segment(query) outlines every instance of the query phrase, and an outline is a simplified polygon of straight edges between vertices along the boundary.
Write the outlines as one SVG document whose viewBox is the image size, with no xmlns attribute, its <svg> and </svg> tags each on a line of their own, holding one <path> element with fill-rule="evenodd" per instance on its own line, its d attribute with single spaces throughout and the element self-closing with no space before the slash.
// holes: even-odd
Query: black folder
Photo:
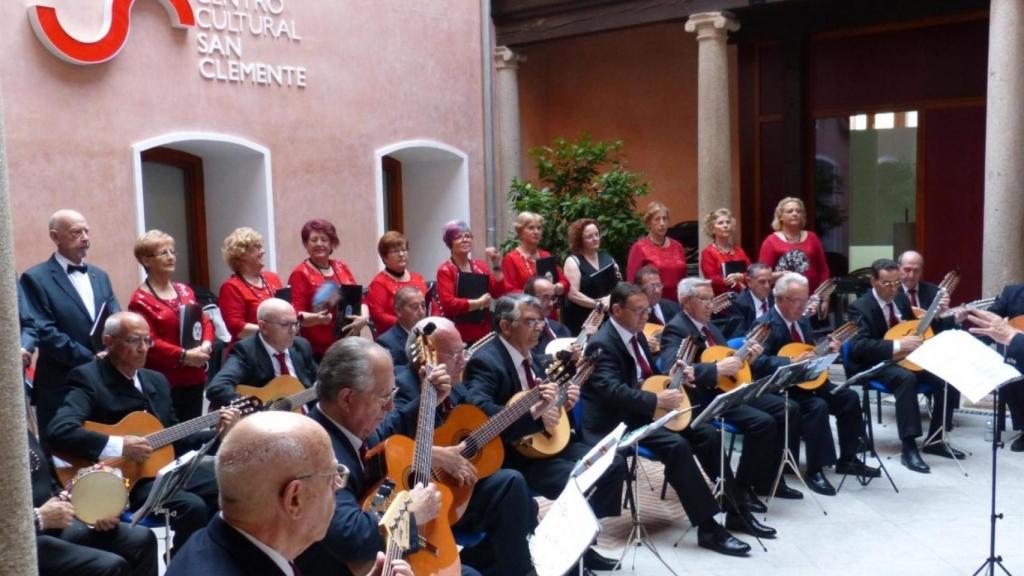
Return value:
<svg viewBox="0 0 1024 576">
<path fill-rule="evenodd" d="M 745 273 L 746 269 L 745 261 L 727 261 L 722 263 L 722 273 L 724 278 L 734 273 Z"/>
<path fill-rule="evenodd" d="M 292 302 L 292 291 L 290 285 L 279 289 L 274 293 L 274 297 L 279 299 L 284 300 L 290 303 Z"/>
<path fill-rule="evenodd" d="M 96 313 L 94 322 L 90 331 L 90 339 L 94 352 L 100 352 L 104 350 L 105 346 L 102 338 L 105 324 L 111 313 L 105 300 L 99 309 Z"/>
<path fill-rule="evenodd" d="M 335 336 L 338 338 L 342 337 L 344 329 L 352 322 L 345 317 L 354 315 L 357 316 L 361 314 L 363 290 L 362 285 L 350 284 L 343 284 L 338 286 L 338 292 L 339 300 L 337 306 L 337 310 L 335 326 Z"/>
<path fill-rule="evenodd" d="M 197 304 L 179 305 L 179 342 L 181 347 L 187 351 L 201 344 L 203 335 L 203 312 L 202 307 Z"/>
<path fill-rule="evenodd" d="M 619 281 L 616 267 L 614 263 L 610 263 L 590 276 L 591 284 L 595 292 L 592 293 L 591 297 L 600 298 L 610 294 Z"/>
<path fill-rule="evenodd" d="M 460 271 L 457 277 L 455 295 L 460 298 L 471 299 L 475 299 L 480 297 L 488 291 L 489 285 L 489 278 L 488 274 L 470 273 Z M 484 319 L 484 310 L 480 310 L 472 311 L 454 318 L 454 322 L 465 323 L 481 323 Z"/>
<path fill-rule="evenodd" d="M 554 256 L 549 256 L 536 260 L 536 275 L 539 276 L 544 277 L 551 282 L 555 283 L 558 282 L 557 261 Z"/>
</svg>

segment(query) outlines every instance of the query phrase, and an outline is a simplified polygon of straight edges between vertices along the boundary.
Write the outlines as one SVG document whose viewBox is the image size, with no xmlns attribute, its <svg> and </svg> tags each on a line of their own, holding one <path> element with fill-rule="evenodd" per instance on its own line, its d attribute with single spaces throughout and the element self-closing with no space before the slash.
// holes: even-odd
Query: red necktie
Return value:
<svg viewBox="0 0 1024 576">
<path fill-rule="evenodd" d="M 914 288 L 907 291 L 909 295 L 911 303 L 913 307 L 919 307 L 919 306 L 916 294 L 918 289 Z"/>
<path fill-rule="evenodd" d="M 795 322 L 790 324 L 790 330 L 792 342 L 801 343 L 803 342 L 803 339 L 796 323 Z"/>
<path fill-rule="evenodd" d="M 888 323 L 890 328 L 897 326 L 898 322 L 894 305 L 891 301 L 887 306 L 888 310 L 888 316 L 889 314 Z"/>
<path fill-rule="evenodd" d="M 639 345 L 636 334 L 631 338 L 631 342 L 636 359 L 641 371 L 641 378 L 645 379 L 653 375 L 653 372 L 643 353 L 643 352 Z"/>
<path fill-rule="evenodd" d="M 283 376 L 290 375 L 286 360 L 286 353 L 278 353 L 274 355 L 278 363 L 280 374 Z"/>
<path fill-rule="evenodd" d="M 529 359 L 524 358 L 522 365 L 523 365 L 526 381 L 527 385 L 529 389 L 533 389 L 537 384 L 535 379 L 531 368 Z"/>
<path fill-rule="evenodd" d="M 710 332 L 707 327 L 701 328 L 701 330 L 706 342 L 706 346 L 715 346 L 716 343 Z"/>
<path fill-rule="evenodd" d="M 767 313 L 767 300 L 763 300 L 761 304 L 761 313 L 762 315 L 766 313 Z"/>
</svg>

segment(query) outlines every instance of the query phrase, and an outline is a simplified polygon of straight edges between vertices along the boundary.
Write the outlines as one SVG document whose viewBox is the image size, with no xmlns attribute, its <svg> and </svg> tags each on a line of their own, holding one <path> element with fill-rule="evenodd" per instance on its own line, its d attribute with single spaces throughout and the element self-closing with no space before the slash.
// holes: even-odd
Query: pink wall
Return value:
<svg viewBox="0 0 1024 576">
<path fill-rule="evenodd" d="M 528 60 L 519 67 L 519 81 L 524 150 L 524 174 L 533 180 L 537 174 L 527 153 L 530 148 L 547 144 L 559 136 L 573 140 L 586 131 L 595 139 L 622 139 L 630 169 L 644 173 L 652 187 L 651 194 L 638 203 L 641 211 L 649 200 L 658 199 L 669 207 L 673 222 L 697 219 L 697 82 L 698 46 L 695 35 L 685 31 L 682 23 L 670 23 L 623 30 L 530 46 L 524 50 Z M 734 168 L 733 185 L 734 213 L 738 200 L 738 139 L 736 105 L 735 52 L 731 49 L 730 70 L 733 116 Z"/>
<path fill-rule="evenodd" d="M 109 63 L 80 67 L 60 61 L 46 50 L 32 31 L 23 1 L 0 4 L 0 86 L 5 100 L 7 149 L 15 224 L 15 247 L 19 272 L 48 256 L 52 248 L 46 236 L 46 219 L 55 209 L 72 206 L 85 214 L 94 231 L 90 261 L 110 271 L 118 297 L 125 303 L 138 278 L 131 248 L 136 234 L 136 205 L 132 171 L 132 143 L 178 131 L 216 132 L 248 139 L 272 150 L 278 271 L 286 274 L 305 254 L 297 235 L 304 220 L 323 216 L 338 225 L 343 244 L 337 254 L 349 262 L 360 281 L 367 283 L 378 268 L 374 150 L 410 139 L 433 139 L 468 153 L 472 225 L 484 230 L 480 26 L 477 0 L 460 0 L 446 4 L 387 0 L 345 0 L 341 2 L 285 1 L 287 19 L 295 20 L 301 43 L 245 37 L 243 59 L 308 67 L 307 89 L 213 83 L 198 76 L 197 30 L 171 29 L 166 12 L 154 0 L 139 0 L 131 16 L 132 29 L 124 50 Z M 64 1 L 82 7 L 82 0 Z M 193 0 L 193 8 L 207 5 Z"/>
</svg>

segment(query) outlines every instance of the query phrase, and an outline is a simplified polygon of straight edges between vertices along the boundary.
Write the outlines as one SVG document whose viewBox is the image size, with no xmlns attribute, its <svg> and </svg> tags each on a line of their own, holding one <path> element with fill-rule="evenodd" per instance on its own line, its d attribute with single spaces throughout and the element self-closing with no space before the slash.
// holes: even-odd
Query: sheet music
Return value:
<svg viewBox="0 0 1024 576">
<path fill-rule="evenodd" d="M 925 341 L 919 348 L 909 355 L 907 359 L 941 378 L 961 392 L 971 401 L 976 403 L 998 386 L 1012 379 L 1021 377 L 1021 373 L 1006 363 L 1001 355 L 964 330 L 946 330 Z"/>
<path fill-rule="evenodd" d="M 569 571 L 589 546 L 600 530 L 600 525 L 577 482 L 570 481 L 539 524 L 529 542 L 533 564 L 538 576 L 561 576 Z M 608 454 L 614 455 L 614 450 Z"/>
<path fill-rule="evenodd" d="M 593 448 L 584 456 L 574 469 L 571 476 L 575 478 L 579 488 L 583 492 L 589 490 L 613 463 L 618 442 L 626 428 L 625 423 L 621 423 L 607 435 Z"/>
</svg>

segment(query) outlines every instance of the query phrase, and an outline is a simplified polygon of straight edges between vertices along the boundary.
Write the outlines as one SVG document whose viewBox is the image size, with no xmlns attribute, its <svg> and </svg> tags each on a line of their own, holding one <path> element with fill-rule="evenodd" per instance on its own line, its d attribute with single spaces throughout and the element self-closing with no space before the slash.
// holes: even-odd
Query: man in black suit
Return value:
<svg viewBox="0 0 1024 576">
<path fill-rule="evenodd" d="M 157 545 L 153 532 L 147 528 L 120 522 L 118 517 L 97 520 L 91 528 L 74 517 L 74 506 L 58 484 L 52 465 L 33 432 L 28 430 L 28 441 L 30 474 L 36 531 L 37 562 L 40 576 L 64 576 L 70 574 L 78 576 L 158 576 Z"/>
<path fill-rule="evenodd" d="M 849 307 L 850 319 L 858 322 L 858 335 L 851 341 L 846 366 L 847 374 L 852 376 L 884 361 L 892 360 L 899 354 L 908 354 L 923 344 L 920 336 L 912 335 L 893 341 L 884 338 L 886 332 L 901 321 L 914 318 L 907 299 L 898 297 L 900 285 L 898 265 L 894 260 L 884 258 L 875 261 L 871 268 L 872 290 L 864 294 Z M 920 410 L 917 398 L 918 374 L 893 363 L 879 372 L 872 378 L 886 385 L 895 397 L 898 434 L 902 442 L 901 462 L 910 470 L 926 474 L 931 470 L 921 457 L 915 439 L 922 434 Z M 935 429 L 941 425 L 943 410 L 942 393 L 935 393 L 933 397 L 931 426 Z M 944 453 L 945 447 L 935 446 Z M 964 456 L 958 451 L 953 451 L 959 457 Z"/>
<path fill-rule="evenodd" d="M 398 389 L 395 385 L 393 364 L 387 350 L 363 338 L 346 338 L 334 343 L 325 354 L 318 372 L 317 385 L 318 404 L 308 415 L 328 433 L 335 459 L 349 470 L 348 484 L 336 492 L 327 534 L 297 557 L 296 564 L 304 576 L 352 575 L 349 565 L 372 562 L 386 546 L 378 526 L 379 518 L 377 511 L 363 511 L 361 501 L 381 478 L 380 466 L 363 460 L 366 452 L 396 433 L 411 436 L 410 431 L 415 431 L 419 405 L 418 399 L 396 411 L 393 401 Z M 437 517 L 441 494 L 432 483 L 427 486 L 413 488 L 413 503 L 410 508 L 417 524 L 422 525 Z M 438 392 L 438 401 L 443 402 L 451 388 L 451 380 L 442 365 L 432 372 L 428 379 Z"/>
<path fill-rule="evenodd" d="M 806 446 L 806 480 L 809 488 L 822 495 L 835 495 L 836 491 L 824 474 L 824 467 L 835 465 L 838 474 L 851 474 L 862 477 L 879 477 L 879 469 L 868 466 L 856 459 L 858 447 L 864 435 L 864 423 L 858 395 L 848 388 L 834 393 L 836 386 L 827 381 L 813 391 L 795 387 L 790 389 L 790 398 L 799 404 L 802 424 L 800 434 Z M 813 344 L 811 323 L 803 316 L 809 297 L 808 279 L 797 273 L 787 272 L 777 280 L 774 289 L 775 305 L 769 313 L 760 320 L 771 327 L 770 335 L 764 344 L 764 354 L 775 358 L 774 367 L 790 364 L 790 359 L 776 356 L 782 347 L 791 343 Z M 828 414 L 835 415 L 839 439 L 840 453 L 837 461 Z M 797 362 L 814 358 L 814 351 L 809 351 L 795 358 Z M 833 341 L 830 345 L 830 352 L 839 352 L 839 343 Z M 798 444 L 791 447 L 797 458 L 800 452 Z"/>
<path fill-rule="evenodd" d="M 435 467 L 443 470 L 461 486 L 473 484 L 473 491 L 464 514 L 454 528 L 469 533 L 486 533 L 487 537 L 480 545 L 462 549 L 461 556 L 464 563 L 472 565 L 487 576 L 518 576 L 528 573 L 532 567 L 527 538 L 537 525 L 538 508 L 521 473 L 512 469 L 504 468 L 485 478 L 479 479 L 472 463 L 461 455 L 465 443 L 450 447 L 433 447 L 433 462 Z M 466 362 L 462 338 L 453 321 L 442 317 L 428 317 L 417 323 L 416 327 L 423 330 L 432 323 L 434 327 L 431 337 L 440 361 L 445 365 L 447 373 L 455 376 L 449 396 L 436 408 L 435 427 L 441 426 L 455 407 L 468 401 L 468 391 L 459 380 Z M 399 389 L 395 404 L 400 407 L 418 398 L 421 392 L 418 372 L 414 365 L 395 367 L 396 383 Z"/>
<path fill-rule="evenodd" d="M 922 280 L 924 263 L 923 256 L 917 252 L 911 250 L 901 254 L 897 261 L 899 268 L 901 285 L 897 298 L 906 299 L 912 308 L 917 308 L 927 310 L 933 303 L 938 294 L 939 286 Z M 955 387 L 950 386 L 943 392 L 948 395 L 945 404 L 946 430 L 952 429 L 954 409 L 960 405 L 960 393 Z M 943 447 L 934 443 L 925 447 L 925 452 L 945 456 L 949 455 Z M 928 373 L 924 373 L 925 377 L 936 387 L 946 387 L 945 382 Z M 942 305 L 944 309 L 948 308 L 948 296 Z"/>
<path fill-rule="evenodd" d="M 56 246 L 56 251 L 49 259 L 28 269 L 21 277 L 21 287 L 37 334 L 39 354 L 33 388 L 33 399 L 36 409 L 40 430 L 46 430 L 55 413 L 62 403 L 67 390 L 65 380 L 70 369 L 93 360 L 97 351 L 93 349 L 90 332 L 100 314 L 118 312 L 120 308 L 107 274 L 96 266 L 86 264 L 84 260 L 90 247 L 89 225 L 82 215 L 72 210 L 59 210 L 50 217 L 48 225 L 50 238 Z"/>
<path fill-rule="evenodd" d="M 322 427 L 306 417 L 287 412 L 265 412 L 251 416 L 239 424 L 225 439 L 217 457 L 217 476 L 223 511 L 193 537 L 168 567 L 167 576 L 298 576 L 292 561 L 313 543 L 323 538 L 331 522 L 335 492 L 345 486 L 348 471 L 335 460 L 330 439 Z M 412 572 L 404 561 L 398 561 L 397 575 L 412 576 Z M 384 555 L 378 555 L 377 564 L 372 574 L 379 574 Z"/>
<path fill-rule="evenodd" d="M 524 287 L 524 293 L 535 297 L 541 303 L 544 314 L 545 323 L 542 329 L 537 343 L 531 351 L 536 364 L 543 365 L 552 358 L 545 353 L 547 345 L 554 339 L 572 337 L 570 330 L 563 324 L 558 321 L 550 319 L 550 314 L 556 301 L 556 289 L 554 284 L 544 276 L 534 276 L 529 279 Z"/>
<path fill-rule="evenodd" d="M 116 424 L 130 413 L 144 411 L 156 417 L 165 429 L 178 423 L 173 411 L 168 381 L 161 373 L 143 368 L 151 341 L 149 327 L 144 317 L 132 312 L 121 312 L 112 315 L 105 324 L 102 338 L 109 353 L 104 357 L 78 367 L 68 375 L 68 392 L 47 432 L 48 445 L 57 456 L 59 452 L 94 462 L 111 458 L 122 458 L 142 462 L 150 457 L 154 449 L 148 438 L 128 434 L 121 437 L 88 430 L 82 425 L 87 421 L 108 425 Z M 170 522 L 174 535 L 174 548 L 179 549 L 193 532 L 203 527 L 218 507 L 216 485 L 211 471 L 200 466 L 185 489 L 166 502 L 173 513 Z M 152 479 L 137 481 L 131 488 L 129 501 L 132 509 L 137 509 L 143 505 L 152 487 Z M 175 444 L 175 452 L 179 455 L 213 438 L 212 431 L 197 432 Z M 236 408 L 221 410 L 221 429 L 228 428 L 241 416 Z"/>
<path fill-rule="evenodd" d="M 783 432 L 786 404 L 782 398 L 773 394 L 764 394 L 743 405 L 727 410 L 724 414 L 725 421 L 739 429 L 744 434 L 744 447 L 737 470 L 736 479 L 741 489 L 747 489 L 751 495 L 751 503 L 755 511 L 765 506 L 757 500 L 756 495 L 768 495 L 781 460 L 784 439 Z M 697 340 L 697 359 L 708 346 L 725 346 L 725 337 L 710 321 L 713 292 L 710 281 L 686 277 L 677 287 L 682 311 L 662 331 L 660 357 L 662 366 L 671 366 L 684 339 L 689 336 Z M 695 387 L 687 390 L 693 404 L 706 408 L 721 391 L 717 386 L 719 376 L 736 376 L 744 363 L 735 356 L 729 356 L 716 362 L 700 362 L 695 365 Z M 753 344 L 748 362 L 755 373 L 767 372 L 770 359 L 761 357 L 761 346 Z M 796 438 L 800 423 L 798 408 L 792 401 L 789 406 L 791 439 Z M 801 493 L 781 482 L 776 492 L 775 497 L 794 499 L 803 498 Z"/>
<path fill-rule="evenodd" d="M 273 297 L 262 302 L 257 310 L 259 331 L 237 343 L 233 348 L 225 364 L 209 384 L 206 394 L 212 405 L 217 406 L 227 405 L 238 396 L 235 390 L 238 385 L 262 387 L 277 376 L 288 375 L 295 377 L 308 389 L 316 382 L 316 367 L 310 343 L 303 337 L 297 336 L 298 324 L 296 312 L 290 303 Z"/>
<path fill-rule="evenodd" d="M 560 453 L 548 459 L 526 458 L 515 449 L 516 442 L 524 436 L 557 426 L 559 416 L 558 407 L 552 405 L 557 387 L 552 383 L 542 384 L 541 372 L 531 359 L 531 351 L 536 344 L 545 323 L 543 307 L 536 298 L 527 294 L 505 295 L 496 302 L 493 316 L 494 326 L 498 336 L 478 350 L 466 365 L 464 380 L 469 390 L 470 401 L 491 417 L 501 411 L 516 393 L 544 386 L 543 400 L 539 401 L 523 416 L 501 434 L 505 444 L 505 466 L 521 472 L 532 490 L 551 500 L 556 499 L 564 488 L 575 465 L 593 446 L 574 439 Z M 611 467 L 597 482 L 589 501 L 597 518 L 620 515 L 621 510 L 622 490 L 627 471 L 624 459 L 617 456 Z M 617 563 L 600 556 L 591 549 L 583 560 L 592 569 L 611 569 Z M 570 387 L 565 410 L 570 413 L 578 397 L 578 388 Z"/>
<path fill-rule="evenodd" d="M 646 322 L 664 326 L 678 314 L 680 310 L 679 304 L 671 299 L 662 298 L 662 291 L 663 285 L 661 280 L 660 273 L 656 267 L 648 265 L 640 268 L 634 276 L 633 283 L 640 287 L 649 298 L 650 308 Z"/>
<path fill-rule="evenodd" d="M 396 292 L 394 300 L 397 320 L 395 324 L 377 338 L 377 343 L 388 350 L 396 367 L 405 365 L 409 363 L 406 351 L 406 344 L 410 330 L 419 321 L 425 317 L 426 311 L 424 295 L 419 289 L 413 286 L 404 286 Z"/>
<path fill-rule="evenodd" d="M 730 310 L 731 315 L 739 319 L 739 320 L 729 338 L 745 336 L 760 318 L 769 312 L 774 304 L 772 273 L 772 269 L 756 261 L 747 269 L 747 288 L 740 293 L 735 299 Z"/>
<path fill-rule="evenodd" d="M 1024 283 L 1005 286 L 988 312 L 974 311 L 970 312 L 970 321 L 977 326 L 969 330 L 973 333 L 988 337 L 1004 347 L 1007 362 L 1013 365 L 1019 370 L 1024 369 L 1024 338 L 1019 331 L 1009 325 L 1008 320 L 1024 314 Z M 1013 422 L 1014 428 L 1020 430 L 1024 425 L 1024 382 L 1015 382 L 1004 387 L 1000 391 L 1001 397 L 1005 397 Z M 1015 452 L 1024 452 L 1024 434 L 1013 441 L 1010 448 Z"/>
<path fill-rule="evenodd" d="M 678 389 L 667 389 L 657 394 L 640 389 L 642 382 L 656 373 L 652 356 L 644 338 L 638 338 L 649 312 L 649 296 L 636 285 L 621 282 L 612 291 L 610 297 L 610 318 L 589 341 L 587 355 L 599 352 L 593 374 L 583 392 L 583 433 L 586 441 L 597 442 L 622 421 L 631 429 L 651 423 L 657 408 L 671 410 L 680 406 L 686 392 Z M 720 471 L 720 444 L 717 432 L 709 426 L 703 425 L 676 433 L 663 428 L 650 434 L 641 444 L 665 464 L 665 476 L 676 492 L 692 526 L 698 527 L 698 545 L 729 555 L 746 555 L 750 546 L 735 538 L 713 518 L 720 510 L 694 459 L 695 454 L 712 478 L 724 473 L 730 498 L 726 523 L 735 529 L 748 531 L 760 537 L 774 537 L 774 530 L 757 522 L 747 506 L 747 492 L 734 489 L 730 469 Z M 692 381 L 692 369 L 687 369 L 686 380 Z M 673 370 L 683 370 L 682 365 L 674 365 Z"/>
</svg>

